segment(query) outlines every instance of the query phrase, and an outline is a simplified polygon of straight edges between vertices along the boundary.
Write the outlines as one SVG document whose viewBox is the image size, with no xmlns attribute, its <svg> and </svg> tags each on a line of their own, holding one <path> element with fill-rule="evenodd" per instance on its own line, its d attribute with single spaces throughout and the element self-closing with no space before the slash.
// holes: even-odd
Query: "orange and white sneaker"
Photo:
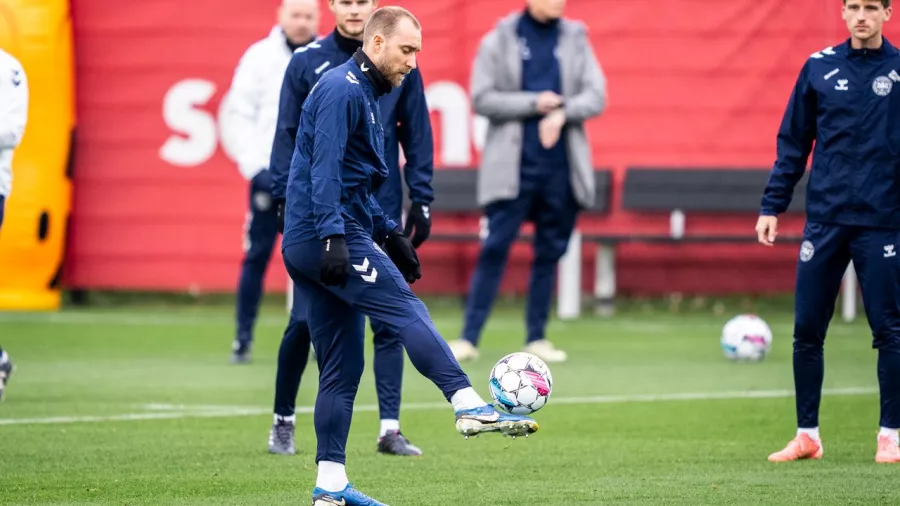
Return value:
<svg viewBox="0 0 900 506">
<path fill-rule="evenodd" d="M 807 459 L 821 459 L 823 455 L 823 448 L 821 440 L 815 440 L 805 433 L 800 433 L 788 443 L 786 447 L 782 450 L 769 455 L 768 460 L 771 462 L 783 462 Z"/>
<path fill-rule="evenodd" d="M 875 458 L 876 463 L 900 463 L 900 446 L 894 439 L 887 435 L 879 435 L 877 441 L 877 450 Z"/>
</svg>

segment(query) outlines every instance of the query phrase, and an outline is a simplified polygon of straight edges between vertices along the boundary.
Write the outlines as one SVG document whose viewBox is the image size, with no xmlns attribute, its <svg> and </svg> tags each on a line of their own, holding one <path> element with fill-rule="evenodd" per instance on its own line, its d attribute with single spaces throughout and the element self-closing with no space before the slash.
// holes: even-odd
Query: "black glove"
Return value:
<svg viewBox="0 0 900 506">
<path fill-rule="evenodd" d="M 323 284 L 327 286 L 336 286 L 345 287 L 348 279 L 350 262 L 349 253 L 343 235 L 334 235 L 327 238 L 323 241 L 323 248 L 320 266 L 320 279 Z"/>
<path fill-rule="evenodd" d="M 285 218 L 285 205 L 286 201 L 282 198 L 283 199 L 274 199 L 273 204 L 275 207 L 276 212 L 277 228 L 280 234 L 284 234 Z"/>
<path fill-rule="evenodd" d="M 411 232 L 415 229 L 414 235 L 412 235 L 411 242 L 413 247 L 417 248 L 430 236 L 431 228 L 431 223 L 430 210 L 428 204 L 413 202 L 408 212 L 404 232 L 407 237 L 410 237 Z"/>
<path fill-rule="evenodd" d="M 398 227 L 389 234 L 385 242 L 387 253 L 390 258 L 404 277 L 406 281 L 410 284 L 421 278 L 421 270 L 419 261 L 415 249 L 407 237 L 402 233 Z"/>
</svg>

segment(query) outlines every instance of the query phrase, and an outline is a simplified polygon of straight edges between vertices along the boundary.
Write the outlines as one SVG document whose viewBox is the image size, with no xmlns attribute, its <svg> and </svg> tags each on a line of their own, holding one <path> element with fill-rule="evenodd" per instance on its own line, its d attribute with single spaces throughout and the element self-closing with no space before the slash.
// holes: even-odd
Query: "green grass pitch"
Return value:
<svg viewBox="0 0 900 506">
<path fill-rule="evenodd" d="M 454 506 L 474 504 L 509 505 L 863 505 L 898 504 L 897 478 L 900 468 L 874 464 L 878 409 L 875 356 L 864 319 L 850 325 L 834 321 L 826 348 L 826 387 L 821 420 L 825 460 L 774 465 L 765 457 L 785 444 L 794 432 L 789 311 L 776 308 L 762 313 L 775 332 L 774 353 L 762 364 L 731 363 L 723 358 L 717 341 L 725 315 L 630 311 L 607 320 L 588 316 L 576 322 L 551 322 L 550 336 L 571 355 L 568 364 L 551 364 L 555 387 L 549 404 L 535 415 L 542 429 L 530 438 L 511 440 L 491 435 L 465 440 L 454 431 L 452 411 L 437 390 L 406 363 L 401 421 L 405 434 L 426 453 L 417 459 L 380 456 L 374 450 L 379 423 L 370 360 L 362 382 L 348 448 L 348 474 L 358 488 L 391 505 Z M 19 366 L 0 409 L 0 504 L 219 505 L 308 504 L 315 477 L 315 443 L 311 413 L 317 368 L 310 362 L 298 399 L 297 456 L 270 456 L 266 450 L 274 385 L 275 358 L 285 317 L 282 307 L 266 306 L 259 324 L 253 364 L 242 367 L 227 364 L 233 330 L 229 306 L 123 307 L 40 315 L 0 314 L 0 342 Z M 506 307 L 495 312 L 485 333 L 481 360 L 464 365 L 479 392 L 488 398 L 487 375 L 497 358 L 521 348 L 524 327 L 521 309 Z M 432 314 L 444 337 L 455 338 L 462 324 L 458 307 L 433 307 Z"/>
</svg>

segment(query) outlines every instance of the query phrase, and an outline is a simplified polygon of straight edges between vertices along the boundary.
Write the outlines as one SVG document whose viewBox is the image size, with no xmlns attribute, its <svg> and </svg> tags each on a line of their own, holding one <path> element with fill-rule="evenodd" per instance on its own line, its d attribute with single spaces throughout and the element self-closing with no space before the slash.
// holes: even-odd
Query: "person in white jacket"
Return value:
<svg viewBox="0 0 900 506">
<path fill-rule="evenodd" d="M 8 198 L 12 189 L 12 165 L 13 151 L 19 144 L 24 134 L 27 119 L 29 94 L 26 74 L 19 60 L 0 48 L 0 228 L 2 228 L 6 198 Z M 13 371 L 13 365 L 7 353 L 0 346 L 0 399 L 2 399 L 7 382 Z"/>
<path fill-rule="evenodd" d="M 271 199 L 271 178 L 268 168 L 278 113 L 281 86 L 285 71 L 292 55 L 295 50 L 315 40 L 319 22 L 318 0 L 282 0 L 278 13 L 278 23 L 265 38 L 252 44 L 241 57 L 222 105 L 222 134 L 235 149 L 238 168 L 245 179 L 249 181 L 249 210 L 244 227 L 243 257 L 237 292 L 236 315 L 237 332 L 232 347 L 232 363 L 249 362 L 254 327 L 263 290 L 263 279 L 271 258 L 278 231 L 276 211 Z"/>
</svg>

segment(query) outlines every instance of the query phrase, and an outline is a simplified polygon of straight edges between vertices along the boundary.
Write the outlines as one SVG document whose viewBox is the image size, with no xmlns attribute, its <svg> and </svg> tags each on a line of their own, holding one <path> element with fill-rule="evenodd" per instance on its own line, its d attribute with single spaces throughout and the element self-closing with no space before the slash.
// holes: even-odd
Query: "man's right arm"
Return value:
<svg viewBox="0 0 900 506">
<path fill-rule="evenodd" d="M 805 172 L 808 159 L 816 137 L 817 125 L 817 104 L 816 93 L 809 81 L 809 62 L 807 62 L 801 71 L 785 112 L 777 137 L 777 157 L 762 198 L 760 214 L 766 216 L 776 216 L 786 211 L 792 199 L 794 188 Z"/>
<path fill-rule="evenodd" d="M 316 229 L 319 239 L 324 240 L 330 237 L 344 234 L 344 223 L 341 212 L 342 178 L 342 167 L 352 125 L 357 125 L 359 115 L 358 110 L 354 105 L 358 95 L 355 90 L 346 86 L 320 86 L 314 92 L 320 94 L 311 113 L 315 115 L 311 167 L 311 197 Z"/>
<path fill-rule="evenodd" d="M 284 75 L 280 95 L 278 115 L 271 153 L 269 167 L 272 178 L 271 196 L 277 201 L 285 198 L 286 189 L 292 157 L 295 146 L 302 106 L 309 92 L 306 81 L 301 77 L 305 68 L 306 56 L 302 53 L 295 53 L 292 57 Z"/>
<path fill-rule="evenodd" d="M 482 38 L 473 66 L 470 88 L 475 112 L 492 120 L 502 121 L 517 120 L 538 115 L 537 102 L 538 93 L 521 91 L 500 91 L 496 79 L 497 71 L 504 57 L 499 48 L 499 35 L 495 31 Z"/>
</svg>

